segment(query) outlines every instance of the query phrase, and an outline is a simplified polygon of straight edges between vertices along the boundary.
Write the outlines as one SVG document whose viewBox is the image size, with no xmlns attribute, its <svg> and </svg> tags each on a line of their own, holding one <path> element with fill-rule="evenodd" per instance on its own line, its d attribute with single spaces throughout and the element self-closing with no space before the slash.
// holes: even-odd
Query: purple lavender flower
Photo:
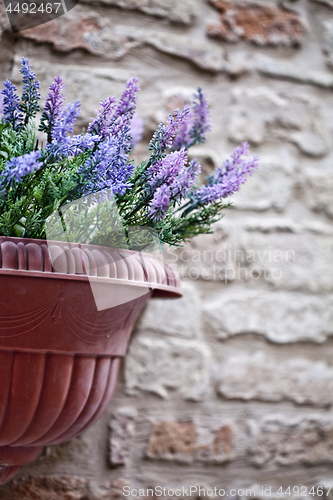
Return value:
<svg viewBox="0 0 333 500">
<path fill-rule="evenodd" d="M 39 161 L 41 155 L 41 151 L 34 151 L 23 156 L 14 158 L 7 162 L 6 166 L 1 175 L 1 185 L 3 186 L 5 183 L 15 181 L 19 183 L 22 181 L 23 177 L 38 170 L 42 167 L 43 163 Z"/>
<path fill-rule="evenodd" d="M 128 152 L 129 152 L 131 145 L 130 127 L 136 107 L 137 99 L 137 93 L 141 88 L 137 85 L 138 77 L 134 77 L 126 83 L 125 88 L 114 114 L 109 129 L 109 136 L 117 138 L 121 136 L 126 132 L 126 139 L 124 143 Z"/>
<path fill-rule="evenodd" d="M 175 150 L 179 150 L 187 147 L 187 146 L 190 142 L 190 132 L 192 127 L 193 117 L 193 113 L 191 109 L 189 108 L 185 108 L 189 110 L 188 111 L 187 120 L 182 124 L 177 133 L 174 139 L 173 143 L 173 147 Z"/>
<path fill-rule="evenodd" d="M 3 113 L 4 107 L 3 100 L 3 96 L 0 92 L 0 120 L 1 118 Z"/>
<path fill-rule="evenodd" d="M 174 181 L 171 187 L 172 191 L 172 195 L 175 199 L 179 200 L 185 197 L 190 189 L 195 185 L 198 176 L 201 172 L 201 167 L 200 163 L 196 160 L 192 160 L 187 168 L 185 166 L 179 176 L 175 177 Z"/>
<path fill-rule="evenodd" d="M 210 131 L 211 129 L 210 115 L 209 106 L 206 93 L 205 94 L 199 86 L 193 105 L 193 126 L 190 132 L 190 136 L 192 140 L 196 143 L 203 143 L 206 139 L 206 133 Z"/>
<path fill-rule="evenodd" d="M 245 182 L 248 175 L 251 175 L 258 166 L 259 156 L 254 156 L 253 158 L 249 158 L 249 147 L 247 142 L 244 142 L 241 147 L 236 148 L 230 158 L 223 163 L 223 166 L 218 168 L 212 175 L 207 178 L 208 184 L 199 188 L 192 193 L 190 197 L 192 204 L 197 205 L 205 205 L 228 197 L 235 192 L 239 190 L 241 185 Z"/>
<path fill-rule="evenodd" d="M 40 82 L 37 80 L 35 80 L 36 74 L 31 70 L 31 66 L 27 58 L 23 58 L 21 63 L 21 67 L 20 72 L 23 76 L 23 92 L 21 101 L 20 106 L 21 111 L 25 114 L 25 124 L 29 123 L 29 119 L 35 117 L 40 108 L 38 102 L 40 98 L 39 87 L 40 89 Z"/>
<path fill-rule="evenodd" d="M 139 78 L 134 77 L 126 83 L 124 91 L 117 105 L 115 97 L 114 96 L 100 102 L 101 107 L 97 117 L 89 124 L 88 133 L 96 134 L 104 139 L 112 137 L 120 137 L 130 124 L 132 120 L 136 107 L 137 99 L 137 92 L 141 90 L 137 83 Z M 130 146 L 130 136 L 127 129 L 128 137 L 128 143 Z"/>
<path fill-rule="evenodd" d="M 59 159 L 69 156 L 70 149 L 72 142 L 72 138 L 68 135 L 73 132 L 73 127 L 76 122 L 76 120 L 80 113 L 80 101 L 77 101 L 73 104 L 68 104 L 65 110 L 61 114 L 55 123 L 52 133 L 52 143 L 48 143 L 46 147 L 46 151 L 55 159 Z"/>
<path fill-rule="evenodd" d="M 177 178 L 182 174 L 188 159 L 187 154 L 185 150 L 182 150 L 171 153 L 147 169 L 147 184 L 151 192 L 155 190 L 163 184 L 165 184 L 171 187 L 177 182 Z"/>
<path fill-rule="evenodd" d="M 16 92 L 16 87 L 8 79 L 4 83 L 4 89 L 0 92 L 3 97 L 3 109 L 4 121 L 11 124 L 15 130 L 19 130 L 22 125 L 22 114 L 19 107 L 20 99 Z"/>
<path fill-rule="evenodd" d="M 210 115 L 209 106 L 206 93 L 205 94 L 199 86 L 197 94 L 194 95 L 194 100 L 188 116 L 188 121 L 181 126 L 178 133 L 175 138 L 173 145 L 174 149 L 178 150 L 185 147 L 187 149 L 194 144 L 204 143 L 206 139 L 206 135 L 211 129 Z"/>
<path fill-rule="evenodd" d="M 153 152 L 153 156 L 152 163 L 162 157 L 166 150 L 171 147 L 174 138 L 177 132 L 181 127 L 188 119 L 189 109 L 185 108 L 181 113 L 177 108 L 173 114 L 169 115 L 166 126 L 162 123 L 159 125 L 150 142 L 148 149 Z"/>
<path fill-rule="evenodd" d="M 69 154 L 72 155 L 78 155 L 82 153 L 87 150 L 92 149 L 95 145 L 96 143 L 100 141 L 100 138 L 101 137 L 87 133 L 86 134 L 74 136 L 72 139 L 71 144 L 69 150 Z"/>
<path fill-rule="evenodd" d="M 47 96 L 45 104 L 40 123 L 39 130 L 47 134 L 47 139 L 49 143 L 52 141 L 52 132 L 54 128 L 56 122 L 60 117 L 63 110 L 63 103 L 65 99 L 64 90 L 65 86 L 63 81 L 60 76 L 55 77 L 54 81 L 49 87 L 49 92 Z"/>
<path fill-rule="evenodd" d="M 169 185 L 163 184 L 155 190 L 154 196 L 150 204 L 149 217 L 155 220 L 155 221 L 159 221 L 163 219 L 167 212 L 168 211 L 171 199 L 171 191 Z"/>
<path fill-rule="evenodd" d="M 111 96 L 106 99 L 101 101 L 100 106 L 101 106 L 98 114 L 96 118 L 89 123 L 88 129 L 88 133 L 94 134 L 98 135 L 103 138 L 107 137 L 109 134 L 109 128 L 112 120 L 113 114 L 116 104 L 116 100 L 115 96 L 111 97 Z"/>
<path fill-rule="evenodd" d="M 140 116 L 136 113 L 134 113 L 131 123 L 130 129 L 131 141 L 131 147 L 134 148 L 142 139 L 144 130 L 142 118 L 141 120 Z"/>
<path fill-rule="evenodd" d="M 98 146 L 97 150 L 92 155 L 79 170 L 84 188 L 84 194 L 90 194 L 104 189 L 111 188 L 114 194 L 118 194 L 122 196 L 132 185 L 130 181 L 134 168 L 133 164 L 128 162 L 128 155 L 124 150 L 123 146 L 124 136 L 126 138 L 127 130 L 120 139 L 111 138 L 107 141 L 101 142 Z"/>
<path fill-rule="evenodd" d="M 131 118 L 133 117 L 136 108 L 137 100 L 137 93 L 141 90 L 138 84 L 138 78 L 135 76 L 127 82 L 125 86 L 125 89 L 119 101 L 116 111 L 116 116 L 127 115 Z"/>
</svg>

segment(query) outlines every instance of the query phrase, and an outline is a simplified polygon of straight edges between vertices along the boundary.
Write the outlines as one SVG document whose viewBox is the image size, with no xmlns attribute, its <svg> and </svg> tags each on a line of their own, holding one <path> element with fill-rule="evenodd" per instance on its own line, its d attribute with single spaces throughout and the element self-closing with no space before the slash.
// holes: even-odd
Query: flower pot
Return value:
<svg viewBox="0 0 333 500">
<path fill-rule="evenodd" d="M 135 252 L 83 245 L 79 248 L 56 242 L 47 246 L 45 241 L 0 237 L 0 381 L 0 484 L 12 478 L 20 466 L 33 460 L 41 453 L 43 446 L 65 442 L 92 426 L 100 417 L 111 400 L 115 387 L 121 358 L 125 355 L 128 343 L 134 324 L 149 298 L 153 296 L 176 297 L 181 295 L 179 279 L 172 270 L 149 254 L 140 254 L 140 259 Z M 101 296 L 108 296 L 115 305 L 106 309 L 97 310 L 92 284 L 98 289 Z"/>
</svg>

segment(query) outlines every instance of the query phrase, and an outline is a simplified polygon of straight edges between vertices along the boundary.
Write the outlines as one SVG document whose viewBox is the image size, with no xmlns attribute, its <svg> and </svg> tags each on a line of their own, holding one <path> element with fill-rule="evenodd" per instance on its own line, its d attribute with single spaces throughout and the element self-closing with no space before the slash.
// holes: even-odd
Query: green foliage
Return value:
<svg viewBox="0 0 333 500">
<path fill-rule="evenodd" d="M 0 192 L 0 234 L 6 236 L 18 236 L 30 238 L 45 238 L 45 221 L 54 210 L 64 203 L 71 200 L 71 194 L 77 185 L 77 171 L 79 166 L 84 159 L 82 154 L 72 159 L 67 159 L 61 164 L 45 165 L 43 169 L 24 177 L 21 183 L 13 182 L 7 192 Z M 32 152 L 36 144 L 34 122 L 30 121 L 20 132 L 14 130 L 10 124 L 0 124 L 0 172 L 4 169 L 8 160 Z"/>
</svg>

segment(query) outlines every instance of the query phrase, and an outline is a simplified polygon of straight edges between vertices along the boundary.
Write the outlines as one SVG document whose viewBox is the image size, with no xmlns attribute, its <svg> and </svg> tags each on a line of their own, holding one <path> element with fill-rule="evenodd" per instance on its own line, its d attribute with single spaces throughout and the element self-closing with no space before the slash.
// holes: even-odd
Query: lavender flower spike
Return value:
<svg viewBox="0 0 333 500">
<path fill-rule="evenodd" d="M 182 173 L 188 160 L 186 150 L 182 150 L 171 153 L 155 164 L 150 167 L 147 171 L 148 176 L 147 183 L 149 187 L 152 191 L 156 189 L 163 184 L 173 186 L 177 181 L 178 176 Z"/>
<path fill-rule="evenodd" d="M 4 170 L 1 175 L 1 185 L 4 185 L 5 182 L 10 182 L 15 181 L 19 183 L 22 181 L 23 177 L 38 170 L 42 167 L 43 163 L 39 161 L 41 155 L 41 151 L 34 151 L 23 156 L 14 158 L 7 162 L 6 166 Z"/>
<path fill-rule="evenodd" d="M 137 98 L 137 92 L 141 91 L 137 83 L 139 78 L 134 77 L 126 83 L 125 89 L 120 99 L 112 120 L 109 130 L 109 136 L 119 138 L 124 132 L 126 128 L 127 132 L 127 136 L 126 141 L 130 146 L 131 136 L 130 138 L 129 128 L 136 108 Z M 128 145 L 128 151 L 130 148 Z"/>
<path fill-rule="evenodd" d="M 111 138 L 107 141 L 101 142 L 96 150 L 80 169 L 79 173 L 81 174 L 82 180 L 84 187 L 84 194 L 88 194 L 100 191 L 107 188 L 112 188 L 113 194 L 118 194 L 122 196 L 132 185 L 130 181 L 134 167 L 132 163 L 128 162 L 128 155 L 124 151 L 123 142 L 127 135 L 127 129 L 120 139 Z"/>
<path fill-rule="evenodd" d="M 195 96 L 195 100 L 193 104 L 193 126 L 190 132 L 190 137 L 193 143 L 201 143 L 205 142 L 206 138 L 206 133 L 210 131 L 211 129 L 210 115 L 209 106 L 206 93 L 205 94 L 199 86 L 198 92 Z"/>
<path fill-rule="evenodd" d="M 249 154 L 249 147 L 246 142 L 240 147 L 236 148 L 231 156 L 231 158 L 224 162 L 223 166 L 218 168 L 213 175 L 207 178 L 208 185 L 201 187 L 193 192 L 190 197 L 192 204 L 196 206 L 200 205 L 204 205 L 215 202 L 228 197 L 235 192 L 239 190 L 241 185 L 245 182 L 248 175 L 251 175 L 258 166 L 259 157 L 248 158 Z"/>
<path fill-rule="evenodd" d="M 52 134 L 52 143 L 46 145 L 46 151 L 53 156 L 54 159 L 60 159 L 68 156 L 70 151 L 70 147 L 72 143 L 72 138 L 67 134 L 73 133 L 73 127 L 80 112 L 80 101 L 77 101 L 73 104 L 69 104 L 66 108 L 62 113 L 60 118 L 56 122 Z"/>
<path fill-rule="evenodd" d="M 194 100 L 190 109 L 187 122 L 184 123 L 180 128 L 173 142 L 173 147 L 175 150 L 179 150 L 183 148 L 187 149 L 193 145 L 205 142 L 207 133 L 211 128 L 209 105 L 206 95 L 199 86 L 198 93 L 194 95 Z"/>
<path fill-rule="evenodd" d="M 189 112 L 189 108 L 185 108 L 181 113 L 177 108 L 173 114 L 169 115 L 166 126 L 162 123 L 161 123 L 154 134 L 152 140 L 150 141 L 148 149 L 153 151 L 153 158 L 152 162 L 162 157 L 166 150 L 172 146 L 173 139 L 178 131 L 181 127 L 188 119 Z"/>
<path fill-rule="evenodd" d="M 100 137 L 89 133 L 86 133 L 86 134 L 74 136 L 72 139 L 72 142 L 69 149 L 70 149 L 70 154 L 74 155 L 78 155 L 89 149 L 93 149 L 96 143 L 100 141 Z"/>
<path fill-rule="evenodd" d="M 23 92 L 20 107 L 21 111 L 23 111 L 25 115 L 25 119 L 24 123 L 28 124 L 30 118 L 35 117 L 40 108 L 38 102 L 40 98 L 39 87 L 40 89 L 40 82 L 37 80 L 35 80 L 36 74 L 31 70 L 31 66 L 27 58 L 23 58 L 21 63 L 21 67 L 20 72 L 23 76 Z"/>
<path fill-rule="evenodd" d="M 22 124 L 22 114 L 19 107 L 20 99 L 16 92 L 16 87 L 8 79 L 4 83 L 4 89 L 0 92 L 3 96 L 3 111 L 4 121 L 11 124 L 15 130 L 19 130 Z"/>
<path fill-rule="evenodd" d="M 184 167 L 180 175 L 175 178 L 174 182 L 171 187 L 172 191 L 172 196 L 177 199 L 181 200 L 187 195 L 189 190 L 193 187 L 197 180 L 198 176 L 201 172 L 201 167 L 200 163 L 196 160 L 192 160 L 188 167 Z"/>
<path fill-rule="evenodd" d="M 137 93 L 141 90 L 138 84 L 138 78 L 135 76 L 126 83 L 124 91 L 119 101 L 118 106 L 116 111 L 116 115 L 119 116 L 124 114 L 128 114 L 132 118 L 134 114 L 136 108 L 137 100 Z"/>
<path fill-rule="evenodd" d="M 63 81 L 61 77 L 57 76 L 54 81 L 49 87 L 49 92 L 47 96 L 39 127 L 39 131 L 45 132 L 47 135 L 47 141 L 50 143 L 52 139 L 52 132 L 54 128 L 56 122 L 60 117 L 63 110 L 63 103 L 65 99 L 64 90 L 65 86 Z"/>
<path fill-rule="evenodd" d="M 130 127 L 131 143 L 131 147 L 134 148 L 142 139 L 144 130 L 143 123 L 142 119 L 140 117 L 136 112 L 133 116 Z"/>
<path fill-rule="evenodd" d="M 155 220 L 155 221 L 159 221 L 163 219 L 169 207 L 171 199 L 170 192 L 170 187 L 163 183 L 156 191 L 154 195 L 153 199 L 150 204 L 149 217 Z"/>
<path fill-rule="evenodd" d="M 98 114 L 96 118 L 89 123 L 88 129 L 88 133 L 98 135 L 105 138 L 109 135 L 109 129 L 112 119 L 113 114 L 116 104 L 116 100 L 115 96 L 111 97 L 111 96 L 106 99 L 101 101 L 100 106 L 101 106 Z"/>
<path fill-rule="evenodd" d="M 0 120 L 1 120 L 3 113 L 4 104 L 3 101 L 3 96 L 0 92 Z"/>
</svg>

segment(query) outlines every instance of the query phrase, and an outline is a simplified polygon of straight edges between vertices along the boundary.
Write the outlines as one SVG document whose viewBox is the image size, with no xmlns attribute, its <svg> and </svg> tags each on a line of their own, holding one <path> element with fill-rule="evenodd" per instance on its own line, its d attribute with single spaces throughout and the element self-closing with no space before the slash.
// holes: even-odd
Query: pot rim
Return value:
<svg viewBox="0 0 333 500">
<path fill-rule="evenodd" d="M 5 242 L 22 243 L 26 245 L 33 243 L 39 246 L 45 245 L 49 250 L 48 242 L 61 247 L 67 246 L 70 250 L 71 247 L 79 248 L 83 250 L 92 248 L 101 251 L 108 251 L 113 250 L 127 256 L 136 255 L 139 253 L 145 258 L 153 260 L 160 263 L 161 267 L 168 269 L 174 276 L 175 285 L 164 283 L 160 283 L 148 281 L 139 281 L 131 279 L 115 278 L 97 276 L 93 276 L 85 274 L 71 274 L 57 272 L 52 270 L 51 272 L 46 271 L 26 270 L 0 267 L 0 275 L 6 275 L 56 279 L 61 280 L 83 281 L 88 282 L 121 285 L 149 288 L 153 297 L 175 298 L 179 298 L 183 296 L 181 288 L 180 280 L 177 273 L 166 263 L 162 263 L 152 254 L 125 249 L 109 247 L 98 245 L 72 243 L 28 238 L 0 236 L 0 245 Z"/>
</svg>

